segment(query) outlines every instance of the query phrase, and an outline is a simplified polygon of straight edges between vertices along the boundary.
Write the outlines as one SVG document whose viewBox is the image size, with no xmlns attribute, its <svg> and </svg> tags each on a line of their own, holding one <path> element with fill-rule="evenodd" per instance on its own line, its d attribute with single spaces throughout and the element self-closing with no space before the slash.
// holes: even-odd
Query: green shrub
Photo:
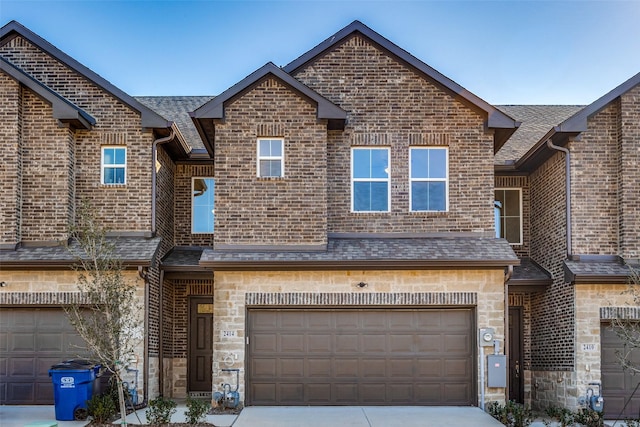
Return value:
<svg viewBox="0 0 640 427">
<path fill-rule="evenodd" d="M 186 405 L 188 409 L 185 412 L 186 417 L 189 424 L 195 424 L 205 421 L 205 417 L 210 408 L 210 403 L 209 401 L 194 399 L 188 396 L 187 400 Z"/>
<path fill-rule="evenodd" d="M 108 394 L 94 395 L 87 403 L 88 414 L 92 417 L 94 423 L 106 424 L 111 422 L 117 412 L 116 405 L 111 395 L 107 393 Z"/>
<path fill-rule="evenodd" d="M 176 411 L 177 404 L 173 400 L 165 399 L 161 396 L 149 401 L 148 409 L 145 412 L 148 424 L 166 424 L 171 422 L 171 417 Z"/>
<path fill-rule="evenodd" d="M 504 406 L 497 402 L 490 402 L 487 408 L 488 413 L 498 420 L 504 425 L 510 427 L 525 427 L 530 426 L 533 421 L 533 414 L 530 408 L 524 405 L 509 400 Z"/>
<path fill-rule="evenodd" d="M 603 427 L 604 425 L 603 414 L 588 408 L 580 408 L 577 412 L 573 412 L 565 408 L 551 407 L 545 411 L 547 415 L 560 424 L 561 427 L 568 427 L 577 425 L 581 425 L 587 427 Z M 544 421 L 545 426 L 550 426 L 550 422 Z M 634 427 L 631 423 L 628 427 Z"/>
<path fill-rule="evenodd" d="M 574 421 L 587 427 L 604 427 L 603 413 L 595 411 L 589 408 L 581 408 L 578 412 L 574 414 Z"/>
<path fill-rule="evenodd" d="M 554 420 L 560 423 L 560 427 L 571 427 L 574 423 L 574 415 L 571 411 L 566 408 L 562 408 L 553 406 L 546 409 L 545 411 L 548 416 Z M 551 425 L 548 421 L 544 421 L 545 426 L 549 426 Z"/>
</svg>

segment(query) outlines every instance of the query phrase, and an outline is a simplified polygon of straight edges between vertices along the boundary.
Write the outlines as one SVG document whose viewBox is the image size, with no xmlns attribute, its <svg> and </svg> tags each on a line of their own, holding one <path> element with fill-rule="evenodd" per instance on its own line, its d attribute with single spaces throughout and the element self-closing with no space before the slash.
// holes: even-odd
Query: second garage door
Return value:
<svg viewBox="0 0 640 427">
<path fill-rule="evenodd" d="M 19 405 L 54 404 L 54 391 L 51 379 L 48 374 L 50 367 L 64 360 L 87 355 L 86 350 L 83 350 L 83 341 L 69 322 L 63 310 L 56 308 L 17 308 L 1 307 L 0 312 L 0 404 Z"/>
<path fill-rule="evenodd" d="M 448 309 L 396 309 L 327 309 L 323 310 L 251 309 L 248 313 L 247 405 L 475 405 L 474 328 L 472 309 Z"/>
</svg>

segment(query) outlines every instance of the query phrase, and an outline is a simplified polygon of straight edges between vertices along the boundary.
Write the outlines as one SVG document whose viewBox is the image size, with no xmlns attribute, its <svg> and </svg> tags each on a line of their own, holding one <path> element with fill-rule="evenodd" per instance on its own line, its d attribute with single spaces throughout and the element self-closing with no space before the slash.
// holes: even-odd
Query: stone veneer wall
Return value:
<svg viewBox="0 0 640 427">
<path fill-rule="evenodd" d="M 578 396 L 584 396 L 589 382 L 596 381 L 601 381 L 601 324 L 616 317 L 640 320 L 640 308 L 634 305 L 632 295 L 623 292 L 628 289 L 627 285 L 596 284 L 588 285 L 576 285 L 576 365 Z"/>
<path fill-rule="evenodd" d="M 272 306 L 283 304 L 287 306 L 336 306 L 353 307 L 380 306 L 425 307 L 434 306 L 476 305 L 476 327 L 493 327 L 496 331 L 496 339 L 504 340 L 504 275 L 502 270 L 463 271 L 459 270 L 430 270 L 426 271 L 313 271 L 291 272 L 216 272 L 214 282 L 214 384 L 230 380 L 219 371 L 223 367 L 241 368 L 240 379 L 240 398 L 244 400 L 245 386 L 244 374 L 246 317 L 248 306 Z M 504 389 L 486 388 L 486 401 L 504 401 Z M 222 330 L 235 332 L 236 336 L 232 338 L 220 338 Z M 230 354 L 235 361 L 231 367 L 222 362 Z M 360 282 L 365 282 L 369 285 L 363 290 L 355 286 Z M 480 384 L 478 375 L 478 397 Z"/>
</svg>

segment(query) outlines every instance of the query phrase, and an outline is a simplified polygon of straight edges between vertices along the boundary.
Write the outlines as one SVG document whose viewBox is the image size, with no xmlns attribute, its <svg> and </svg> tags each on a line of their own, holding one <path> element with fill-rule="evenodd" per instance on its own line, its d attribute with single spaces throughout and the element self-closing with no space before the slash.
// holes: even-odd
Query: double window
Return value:
<svg viewBox="0 0 640 427">
<path fill-rule="evenodd" d="M 448 207 L 448 152 L 447 148 L 437 147 L 412 147 L 410 150 L 410 211 L 446 211 Z"/>
<path fill-rule="evenodd" d="M 115 185 L 126 184 L 126 147 L 102 147 L 101 164 L 101 183 L 104 185 Z"/>
<path fill-rule="evenodd" d="M 258 163 L 257 165 L 258 177 L 284 177 L 284 140 L 280 138 L 259 138 L 257 144 L 257 154 Z"/>
<path fill-rule="evenodd" d="M 352 148 L 352 161 L 351 165 L 352 177 L 352 212 L 388 212 L 390 209 L 390 161 L 390 150 L 387 148 Z"/>
<path fill-rule="evenodd" d="M 505 239 L 512 245 L 522 245 L 522 193 L 520 188 L 499 188 L 495 190 L 495 221 L 496 237 Z"/>
<path fill-rule="evenodd" d="M 214 198 L 214 178 L 204 177 L 194 177 L 192 180 L 192 233 L 196 234 L 201 233 L 214 233 L 214 219 L 215 215 Z"/>
<path fill-rule="evenodd" d="M 352 183 L 352 212 L 390 212 L 390 152 L 389 148 L 356 147 L 352 149 L 351 177 Z M 409 151 L 410 211 L 420 212 L 427 211 L 446 211 L 448 207 L 448 149 L 444 147 L 411 147 Z"/>
</svg>

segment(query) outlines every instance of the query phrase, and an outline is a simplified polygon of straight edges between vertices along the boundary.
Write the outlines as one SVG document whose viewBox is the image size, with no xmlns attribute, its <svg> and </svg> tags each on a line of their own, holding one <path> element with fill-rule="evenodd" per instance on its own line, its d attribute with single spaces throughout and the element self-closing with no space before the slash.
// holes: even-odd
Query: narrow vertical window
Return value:
<svg viewBox="0 0 640 427">
<path fill-rule="evenodd" d="M 507 240 L 511 245 L 522 245 L 522 192 L 520 188 L 499 188 L 495 190 L 496 228 L 496 236 Z"/>
<path fill-rule="evenodd" d="M 101 183 L 104 185 L 109 185 L 126 184 L 126 147 L 102 147 L 101 164 Z"/>
<path fill-rule="evenodd" d="M 258 177 L 284 177 L 284 139 L 266 138 L 258 138 Z"/>
<path fill-rule="evenodd" d="M 351 166 L 352 174 L 352 212 L 388 212 L 390 209 L 390 165 L 389 161 L 390 157 L 390 150 L 387 148 L 352 148 L 352 162 Z"/>
<path fill-rule="evenodd" d="M 410 211 L 444 211 L 448 210 L 448 149 L 441 147 L 412 147 L 410 150 Z"/>
<path fill-rule="evenodd" d="M 201 233 L 214 233 L 214 228 L 215 209 L 214 204 L 214 178 L 208 178 L 194 177 L 192 184 L 192 233 L 196 234 Z"/>
</svg>

